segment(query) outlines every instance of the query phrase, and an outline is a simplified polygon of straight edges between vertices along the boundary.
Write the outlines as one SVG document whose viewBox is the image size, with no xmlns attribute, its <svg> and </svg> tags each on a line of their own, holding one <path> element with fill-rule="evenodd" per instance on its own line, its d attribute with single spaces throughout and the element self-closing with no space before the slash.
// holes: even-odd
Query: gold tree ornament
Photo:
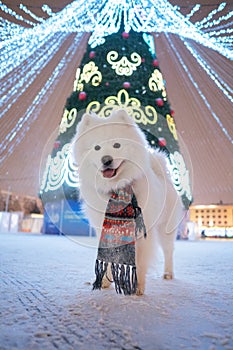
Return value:
<svg viewBox="0 0 233 350">
<path fill-rule="evenodd" d="M 127 76 L 131 76 L 133 73 L 141 63 L 142 61 L 140 55 L 135 52 L 133 52 L 130 56 L 132 62 L 130 62 L 126 56 L 124 56 L 119 60 L 117 62 L 118 57 L 118 53 L 115 51 L 110 51 L 107 55 L 107 60 L 114 70 L 115 70 L 116 74 L 121 76 L 123 75 Z"/>
<path fill-rule="evenodd" d="M 150 78 L 148 83 L 150 90 L 154 92 L 159 91 L 161 91 L 162 95 L 164 100 L 166 100 L 166 91 L 163 80 L 163 77 L 161 73 L 158 69 L 155 69 Z"/>
<path fill-rule="evenodd" d="M 81 89 L 81 86 L 79 86 L 78 81 L 79 83 L 80 73 L 81 72 L 80 68 L 77 68 L 76 73 L 74 84 L 73 91 L 83 91 L 79 89 Z"/>
<path fill-rule="evenodd" d="M 167 114 L 166 117 L 167 123 L 170 131 L 173 135 L 174 138 L 177 142 L 178 138 L 176 128 L 174 120 L 171 115 Z"/>
<path fill-rule="evenodd" d="M 91 83 L 91 85 L 96 87 L 99 86 L 102 80 L 102 75 L 98 68 L 93 61 L 91 61 L 85 65 L 84 66 L 82 72 L 82 74 L 79 68 L 77 69 L 76 74 L 76 79 L 74 83 L 74 91 L 83 91 L 84 85 L 83 83 Z"/>
<path fill-rule="evenodd" d="M 125 109 L 130 116 L 134 119 L 136 123 L 140 124 L 140 123 L 145 125 L 149 124 L 153 125 L 157 122 L 158 116 L 156 111 L 153 106 L 147 105 L 146 107 L 142 107 L 140 101 L 135 98 L 131 98 L 126 90 L 123 89 L 118 92 L 117 96 L 110 96 L 106 98 L 102 106 L 98 101 L 93 101 L 88 104 L 86 111 L 88 113 L 92 112 L 96 113 L 101 117 L 107 117 L 115 110 L 121 108 Z"/>
<path fill-rule="evenodd" d="M 61 134 L 67 131 L 67 129 L 71 127 L 74 123 L 76 119 L 77 115 L 78 112 L 76 108 L 72 108 L 69 112 L 66 108 L 64 111 L 63 115 L 59 128 L 59 134 Z"/>
</svg>

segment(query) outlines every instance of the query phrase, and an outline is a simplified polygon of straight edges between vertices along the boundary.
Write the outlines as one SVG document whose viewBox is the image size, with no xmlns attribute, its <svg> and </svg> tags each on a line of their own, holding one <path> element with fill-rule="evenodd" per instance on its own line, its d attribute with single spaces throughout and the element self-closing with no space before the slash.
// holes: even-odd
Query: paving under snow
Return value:
<svg viewBox="0 0 233 350">
<path fill-rule="evenodd" d="M 0 234 L 0 318 L 0 350 L 20 349 L 25 350 L 48 350 L 57 349 L 66 350 L 70 349 L 79 350 L 123 349 L 128 350 L 138 349 L 147 350 L 180 350 L 184 349 L 213 350 L 218 349 L 229 350 L 233 348 L 233 241 L 177 241 L 175 245 L 175 263 L 176 277 L 173 281 L 161 280 L 162 270 L 161 265 L 156 273 L 148 274 L 146 293 L 143 297 L 118 295 L 113 289 L 92 292 L 90 283 L 94 278 L 93 268 L 96 252 L 96 239 L 88 238 L 22 234 Z"/>
</svg>

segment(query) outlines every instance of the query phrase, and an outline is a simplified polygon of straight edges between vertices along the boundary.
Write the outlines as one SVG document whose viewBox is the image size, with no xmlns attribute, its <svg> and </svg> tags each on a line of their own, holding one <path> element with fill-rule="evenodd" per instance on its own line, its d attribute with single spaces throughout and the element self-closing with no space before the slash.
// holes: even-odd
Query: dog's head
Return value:
<svg viewBox="0 0 233 350">
<path fill-rule="evenodd" d="M 130 183 L 141 175 L 146 164 L 147 158 L 145 156 L 147 143 L 142 132 L 131 117 L 123 110 L 117 110 L 109 118 L 103 118 L 93 115 L 85 114 L 82 119 L 77 128 L 77 133 L 73 141 L 73 152 L 76 163 L 79 165 L 79 170 L 81 182 L 86 176 L 90 181 L 94 181 L 97 187 L 104 192 L 108 192 L 114 189 L 122 187 Z"/>
</svg>

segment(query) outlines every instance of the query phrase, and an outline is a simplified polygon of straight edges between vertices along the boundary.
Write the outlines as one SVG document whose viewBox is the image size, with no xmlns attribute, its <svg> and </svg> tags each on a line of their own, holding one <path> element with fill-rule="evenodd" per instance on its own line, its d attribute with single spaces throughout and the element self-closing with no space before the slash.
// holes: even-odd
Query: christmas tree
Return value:
<svg viewBox="0 0 233 350">
<path fill-rule="evenodd" d="M 55 204 L 63 200 L 79 203 L 78 178 L 78 170 L 72 162 L 70 155 L 71 141 L 75 133 L 77 124 L 85 112 L 94 112 L 102 117 L 108 117 L 115 108 L 124 108 L 128 113 L 144 131 L 151 148 L 159 148 L 168 155 L 168 164 L 174 184 L 183 201 L 184 207 L 187 208 L 192 200 L 189 181 L 189 174 L 186 169 L 184 161 L 179 149 L 177 132 L 174 120 L 174 113 L 171 109 L 166 91 L 166 84 L 160 69 L 155 49 L 154 38 L 151 34 L 133 31 L 125 32 L 122 25 L 118 32 L 105 37 L 98 38 L 93 34 L 90 38 L 87 48 L 76 74 L 73 91 L 67 100 L 59 130 L 59 134 L 54 144 L 54 148 L 48 159 L 41 187 L 41 197 L 45 205 L 45 211 L 50 212 L 51 203 Z M 79 205 L 75 210 L 80 211 Z"/>
</svg>

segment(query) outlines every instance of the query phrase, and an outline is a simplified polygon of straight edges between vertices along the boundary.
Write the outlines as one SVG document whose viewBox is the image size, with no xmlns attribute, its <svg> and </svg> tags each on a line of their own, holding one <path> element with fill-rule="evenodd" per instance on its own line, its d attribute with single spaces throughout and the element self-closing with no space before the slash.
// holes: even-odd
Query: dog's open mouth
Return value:
<svg viewBox="0 0 233 350">
<path fill-rule="evenodd" d="M 117 169 L 112 169 L 108 168 L 102 171 L 103 177 L 107 178 L 111 178 L 115 176 L 117 172 Z"/>
<path fill-rule="evenodd" d="M 106 178 L 112 178 L 116 176 L 119 168 L 120 168 L 120 167 L 122 163 L 122 161 L 118 167 L 114 169 L 115 168 L 106 168 L 103 170 L 102 171 L 103 177 Z"/>
</svg>

